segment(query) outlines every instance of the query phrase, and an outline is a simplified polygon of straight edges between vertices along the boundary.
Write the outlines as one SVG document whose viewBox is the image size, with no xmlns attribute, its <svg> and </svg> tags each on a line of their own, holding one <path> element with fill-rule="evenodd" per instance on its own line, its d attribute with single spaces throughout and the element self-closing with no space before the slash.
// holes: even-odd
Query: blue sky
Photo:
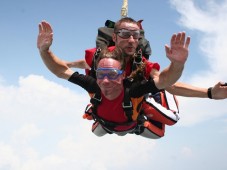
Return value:
<svg viewBox="0 0 227 170">
<path fill-rule="evenodd" d="M 218 101 L 206 99 L 179 97 L 181 120 L 174 126 L 166 128 L 166 134 L 164 138 L 157 140 L 151 140 L 137 136 L 129 135 L 122 137 L 111 135 L 99 138 L 91 133 L 91 122 L 82 119 L 82 114 L 89 99 L 87 93 L 82 89 L 64 80 L 55 77 L 43 64 L 36 46 L 36 41 L 38 33 L 38 23 L 46 19 L 54 28 L 54 41 L 51 48 L 61 59 L 71 61 L 83 58 L 85 49 L 94 47 L 98 27 L 103 26 L 107 18 L 114 21 L 119 20 L 122 0 L 89 0 L 77 1 L 69 0 L 65 1 L 45 0 L 22 0 L 18 1 L 8 0 L 2 0 L 0 4 L 0 47 L 1 51 L 0 76 L 0 170 L 47 170 L 52 169 L 59 170 L 66 169 L 70 170 L 75 169 L 109 170 L 122 169 L 157 169 L 162 170 L 166 169 L 185 170 L 193 169 L 210 170 L 216 169 L 221 170 L 227 169 L 226 159 L 227 155 L 226 145 L 227 141 L 227 113 L 226 100 Z M 166 1 L 144 0 L 129 0 L 129 16 L 137 20 L 144 19 L 143 24 L 147 38 L 150 42 L 152 49 L 151 61 L 160 63 L 162 69 L 170 63 L 165 56 L 164 45 L 168 44 L 172 34 L 184 30 L 191 37 L 190 54 L 183 74 L 179 81 L 202 87 L 212 87 L 216 82 L 227 80 L 227 47 L 226 23 L 227 13 L 227 0 L 170 0 Z"/>
</svg>

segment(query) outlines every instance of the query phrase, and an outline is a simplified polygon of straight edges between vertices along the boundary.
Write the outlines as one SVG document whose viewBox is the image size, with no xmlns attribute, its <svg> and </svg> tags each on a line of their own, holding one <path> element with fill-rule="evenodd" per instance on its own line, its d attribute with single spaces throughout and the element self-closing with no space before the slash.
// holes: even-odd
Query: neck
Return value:
<svg viewBox="0 0 227 170">
<path fill-rule="evenodd" d="M 129 62 L 131 57 L 129 56 L 125 56 L 125 62 L 128 63 Z"/>
<path fill-rule="evenodd" d="M 122 89 L 121 91 L 119 90 L 120 91 L 115 91 L 115 92 L 110 94 L 103 92 L 103 94 L 105 97 L 106 98 L 109 100 L 113 100 L 120 96 L 121 92 L 122 94 Z"/>
</svg>

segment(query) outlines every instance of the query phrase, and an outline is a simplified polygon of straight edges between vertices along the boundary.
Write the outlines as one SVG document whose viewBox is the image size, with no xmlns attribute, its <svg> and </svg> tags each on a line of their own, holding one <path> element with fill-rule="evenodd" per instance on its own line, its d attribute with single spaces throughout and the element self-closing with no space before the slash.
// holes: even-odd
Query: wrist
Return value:
<svg viewBox="0 0 227 170">
<path fill-rule="evenodd" d="M 180 70 L 180 71 L 184 69 L 184 64 L 179 62 L 171 62 L 171 67 L 175 70 Z"/>
<path fill-rule="evenodd" d="M 207 91 L 207 94 L 208 98 L 212 99 L 212 87 L 209 87 Z"/>
<path fill-rule="evenodd" d="M 44 54 L 49 54 L 50 52 L 49 48 L 47 49 L 39 49 L 39 51 L 41 55 L 43 54 L 46 55 Z"/>
</svg>

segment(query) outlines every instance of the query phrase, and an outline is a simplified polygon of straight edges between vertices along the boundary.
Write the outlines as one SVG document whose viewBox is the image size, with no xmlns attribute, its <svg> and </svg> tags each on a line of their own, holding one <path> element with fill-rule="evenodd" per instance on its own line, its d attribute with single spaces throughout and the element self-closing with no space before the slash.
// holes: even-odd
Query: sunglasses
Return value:
<svg viewBox="0 0 227 170">
<path fill-rule="evenodd" d="M 124 39 L 128 39 L 130 36 L 133 36 L 133 39 L 139 39 L 140 37 L 140 31 L 138 30 L 133 30 L 121 29 L 117 32 L 116 32 L 118 36 Z"/>
<path fill-rule="evenodd" d="M 123 70 L 121 70 L 114 68 L 98 68 L 96 71 L 96 75 L 97 79 L 104 79 L 105 75 L 109 80 L 114 80 L 118 78 L 118 76 L 122 74 L 123 72 Z"/>
</svg>

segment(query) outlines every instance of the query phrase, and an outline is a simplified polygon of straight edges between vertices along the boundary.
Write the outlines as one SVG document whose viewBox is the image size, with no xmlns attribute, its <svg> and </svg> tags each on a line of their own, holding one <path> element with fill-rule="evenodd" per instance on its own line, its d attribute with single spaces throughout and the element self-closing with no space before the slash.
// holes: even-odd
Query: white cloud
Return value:
<svg viewBox="0 0 227 170">
<path fill-rule="evenodd" d="M 226 33 L 227 26 L 227 22 L 225 22 L 227 15 L 227 1 L 217 2 L 213 0 L 207 0 L 206 3 L 203 3 L 203 6 L 198 6 L 195 0 L 187 0 L 183 1 L 177 0 L 171 0 L 172 4 L 181 15 L 179 20 L 179 24 L 187 28 L 192 30 L 199 31 L 201 36 L 200 44 L 198 44 L 202 52 L 204 53 L 204 57 L 207 58 L 207 61 L 210 65 L 210 72 L 208 72 L 208 78 L 215 75 L 215 78 L 221 78 L 223 79 L 227 77 L 225 73 L 227 69 L 224 62 L 227 54 L 227 50 L 226 48 L 227 44 Z M 193 42 L 193 36 L 192 39 Z"/>
<path fill-rule="evenodd" d="M 172 0 L 170 1 L 173 6 L 180 14 L 179 24 L 189 29 L 200 32 L 200 42 L 198 45 L 204 55 L 204 57 L 209 64 L 209 68 L 200 72 L 192 73 L 192 75 L 184 81 L 196 86 L 203 87 L 207 87 L 212 86 L 219 81 L 223 81 L 227 80 L 227 69 L 226 65 L 227 47 L 226 49 L 227 43 L 226 33 L 227 27 L 227 22 L 225 22 L 227 15 L 227 1 L 222 1 L 222 3 L 212 0 L 208 0 L 200 7 L 195 0 L 187 0 L 183 1 L 179 0 Z M 184 118 L 180 121 L 182 125 L 188 125 L 193 124 L 220 116 L 226 114 L 226 108 L 225 106 L 226 100 L 221 101 L 217 101 L 206 99 L 196 99 L 180 98 L 179 96 L 181 112 Z M 193 42 L 193 36 L 192 39 Z"/>
<path fill-rule="evenodd" d="M 84 106 L 86 100 L 88 100 L 88 96 L 85 95 L 75 94 L 75 92 L 63 87 L 62 86 L 44 79 L 42 76 L 31 75 L 25 78 L 20 76 L 19 83 L 19 87 L 13 86 L 0 86 L 1 97 L 0 98 L 0 106 L 1 104 L 0 112 L 1 116 L 6 119 L 11 119 L 13 116 L 17 123 L 19 121 L 24 121 L 27 119 L 31 119 L 35 121 L 37 119 L 43 119 L 48 116 L 57 116 L 65 114 L 68 115 L 74 115 L 74 110 L 68 106 L 74 104 L 75 110 L 82 110 Z M 81 105 L 76 104 L 81 102 Z"/>
<path fill-rule="evenodd" d="M 91 131 L 91 122 L 82 119 L 82 114 L 86 105 L 89 101 L 88 95 L 83 89 L 84 93 L 78 94 L 76 92 L 50 81 L 41 76 L 33 75 L 26 77 L 20 77 L 18 86 L 4 86 L 0 84 L 0 91 L 1 95 L 0 100 L 0 129 L 5 129 L 4 133 L 1 133 L 0 146 L 0 169 L 25 170 L 46 170 L 53 169 L 57 170 L 68 169 L 104 169 L 127 169 L 129 162 L 133 162 L 140 154 L 140 161 L 143 161 L 144 165 L 149 165 L 154 156 L 152 153 L 155 146 L 155 141 L 134 135 L 128 135 L 124 137 L 119 137 L 115 135 L 108 135 L 101 138 L 95 136 Z M 133 164 L 139 166 L 139 161 Z M 139 146 L 147 146 L 136 149 Z"/>
<path fill-rule="evenodd" d="M 34 138 L 39 136 L 42 132 L 42 130 L 38 129 L 35 124 L 25 124 L 24 126 L 19 129 L 17 129 L 13 132 L 12 137 L 12 141 L 16 141 L 14 142 L 21 144 L 25 144 L 29 142 Z"/>
<path fill-rule="evenodd" d="M 65 169 L 69 170 L 78 169 L 106 170 L 125 169 L 157 169 L 161 170 L 166 169 L 200 169 L 204 168 L 203 162 L 209 162 L 207 169 L 226 169 L 225 159 L 226 151 L 224 150 L 226 141 L 226 132 L 221 131 L 220 127 L 207 126 L 206 132 L 194 136 L 195 128 L 168 127 L 167 132 L 165 137 L 157 141 L 144 138 L 134 135 L 128 135 L 124 137 L 119 137 L 115 135 L 108 135 L 100 138 L 91 133 L 91 123 L 81 118 L 85 106 L 89 100 L 87 93 L 78 87 L 75 91 L 48 80 L 42 76 L 32 75 L 19 78 L 18 84 L 8 85 L 4 77 L 0 76 L 0 170 L 60 170 Z M 206 3 L 217 2 L 206 0 L 201 9 L 194 2 L 198 1 L 173 1 L 182 18 L 185 17 L 180 23 L 188 28 L 200 33 L 202 39 L 199 45 L 201 50 L 211 66 L 202 73 L 194 75 L 187 81 L 193 84 L 201 86 L 211 85 L 218 80 L 226 80 L 225 60 L 226 52 L 226 45 L 225 35 L 222 31 L 226 29 L 225 23 L 226 13 L 225 5 L 213 5 L 211 9 Z M 190 125 L 218 117 L 222 116 L 226 111 L 224 102 L 216 102 L 206 99 L 192 99 L 182 98 L 180 101 L 181 118 L 178 124 Z M 31 66 L 21 70 L 24 74 L 35 71 L 30 69 L 36 61 L 30 57 L 38 55 L 37 50 L 34 54 L 30 53 L 14 55 L 11 53 L 2 58 L 5 67 L 8 69 L 7 64 L 12 62 L 6 62 L 8 58 L 14 59 L 13 56 L 17 56 L 19 62 Z M 217 135 L 217 141 L 214 145 L 213 140 L 214 136 L 208 133 L 220 131 L 224 133 Z M 14 76 L 8 74 L 11 78 L 21 73 L 14 74 L 18 67 L 12 67 L 11 72 Z M 215 146 L 215 149 L 208 150 L 207 146 Z M 36 36 L 37 33 L 29 33 L 29 38 L 32 35 Z M 182 144 L 191 148 L 185 147 L 181 150 Z M 196 146 L 200 146 L 199 150 L 195 150 Z M 58 50 L 65 48 L 60 45 Z M 193 154 L 189 159 L 184 159 Z M 187 4 L 186 8 L 181 4 Z M 52 17 L 54 11 L 50 11 Z M 210 156 L 218 154 L 218 157 Z M 74 44 L 72 49 L 76 49 Z M 215 21 L 215 25 L 211 23 Z M 34 24 L 29 23 L 30 26 Z M 20 48 L 19 51 L 24 49 Z"/>
<path fill-rule="evenodd" d="M 0 143 L 0 169 L 7 169 L 14 168 L 18 167 L 19 163 L 20 162 L 18 157 L 16 156 L 14 151 L 12 147 L 10 145 L 2 143 L 1 141 Z"/>
</svg>

